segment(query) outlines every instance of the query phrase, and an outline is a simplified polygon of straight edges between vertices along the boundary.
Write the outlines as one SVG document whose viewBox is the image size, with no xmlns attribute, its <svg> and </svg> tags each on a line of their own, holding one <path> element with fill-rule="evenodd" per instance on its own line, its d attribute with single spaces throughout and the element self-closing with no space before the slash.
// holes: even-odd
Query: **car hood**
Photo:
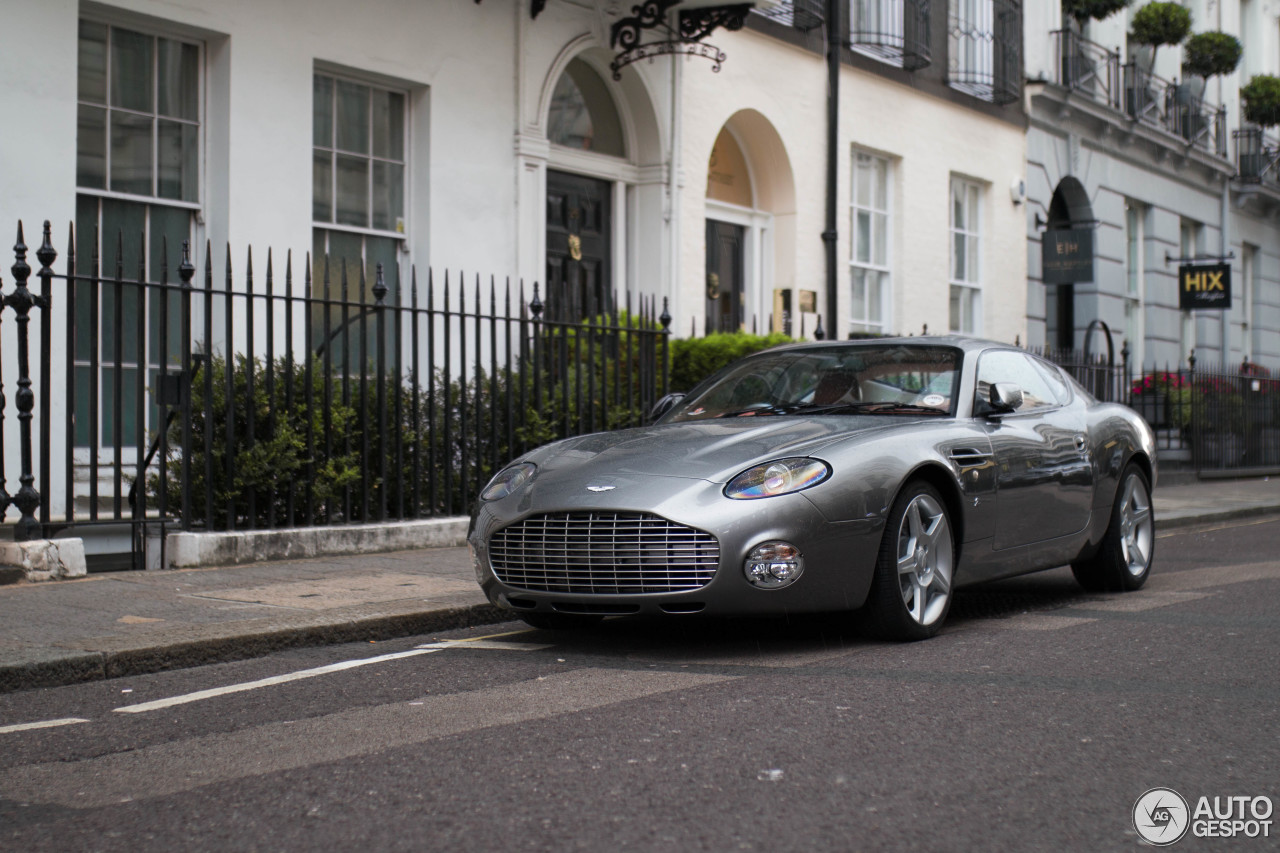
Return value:
<svg viewBox="0 0 1280 853">
<path fill-rule="evenodd" d="M 725 482 L 751 465 L 783 457 L 813 455 L 834 442 L 860 438 L 919 420 L 876 416 L 775 417 L 771 416 L 678 423 L 589 435 L 563 440 L 535 451 L 523 457 L 539 467 L 538 479 L 544 482 L 565 476 L 616 477 L 655 476 Z"/>
</svg>

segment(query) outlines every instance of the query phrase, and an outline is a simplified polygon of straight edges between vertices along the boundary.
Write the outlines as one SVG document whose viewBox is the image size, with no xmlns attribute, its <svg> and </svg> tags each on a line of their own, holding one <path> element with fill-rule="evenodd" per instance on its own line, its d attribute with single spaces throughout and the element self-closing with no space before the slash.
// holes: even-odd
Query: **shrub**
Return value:
<svg viewBox="0 0 1280 853">
<path fill-rule="evenodd" d="M 1175 2 L 1152 2 L 1144 6 L 1135 13 L 1132 19 L 1130 37 L 1135 42 L 1156 47 L 1164 45 L 1175 45 L 1183 41 L 1189 34 L 1192 22 L 1189 10 Z"/>
<path fill-rule="evenodd" d="M 1256 75 L 1240 90 L 1245 118 L 1251 123 L 1264 127 L 1280 126 L 1280 78 L 1270 75 Z"/>
<path fill-rule="evenodd" d="M 1167 425 L 1180 428 L 1190 425 L 1192 413 L 1191 399 L 1193 391 L 1190 381 L 1180 373 L 1162 372 L 1142 376 L 1133 382 L 1130 391 L 1134 408 L 1150 413 L 1159 420 L 1167 416 Z"/>
<path fill-rule="evenodd" d="M 1184 46 L 1183 70 L 1185 74 L 1192 74 L 1207 78 L 1212 76 L 1229 74 L 1234 71 L 1240 60 L 1242 53 L 1241 43 L 1233 35 L 1215 31 L 1195 34 L 1188 39 Z"/>
<path fill-rule="evenodd" d="M 269 391 L 263 361 L 236 355 L 230 376 L 223 356 L 202 366 L 190 388 L 190 446 L 183 448 L 184 430 L 180 419 L 168 428 L 168 458 L 163 461 L 167 511 L 191 527 L 221 530 L 232 527 L 282 527 L 466 513 L 485 482 L 511 459 L 536 446 L 582 433 L 640 425 L 662 384 L 649 388 L 647 377 L 662 369 L 660 338 L 582 324 L 545 332 L 523 360 L 513 353 L 512 367 L 484 370 L 468 363 L 465 380 L 442 373 L 396 376 L 326 373 L 319 359 L 307 365 L 276 359 Z M 190 518 L 183 518 L 184 452 L 189 459 Z M 151 507 L 156 505 L 161 475 L 153 473 L 147 483 Z M 286 375 L 293 395 L 286 394 Z"/>
<path fill-rule="evenodd" d="M 1063 0 L 1062 9 L 1064 14 L 1074 19 L 1081 27 L 1090 20 L 1102 20 L 1125 8 L 1130 4 L 1131 0 Z"/>
<path fill-rule="evenodd" d="M 731 363 L 749 354 L 772 347 L 793 342 L 791 338 L 781 333 L 758 335 L 742 332 L 712 334 L 702 338 L 677 339 L 671 342 L 671 368 L 670 386 L 673 391 L 688 391 L 704 379 Z"/>
</svg>

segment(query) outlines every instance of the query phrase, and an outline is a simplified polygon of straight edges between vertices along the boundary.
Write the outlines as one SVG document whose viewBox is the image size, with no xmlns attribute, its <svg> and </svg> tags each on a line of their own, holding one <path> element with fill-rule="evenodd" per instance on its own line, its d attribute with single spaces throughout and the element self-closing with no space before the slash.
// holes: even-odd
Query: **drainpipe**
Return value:
<svg viewBox="0 0 1280 853">
<path fill-rule="evenodd" d="M 838 338 L 837 301 L 838 292 L 837 241 L 837 193 L 839 170 L 839 80 L 841 63 L 842 35 L 841 19 L 842 3 L 838 0 L 826 0 L 827 34 L 828 97 L 826 219 L 822 238 L 825 245 L 827 285 L 826 302 L 826 335 L 834 339 Z"/>
<path fill-rule="evenodd" d="M 1229 229 L 1230 219 L 1230 179 L 1223 177 L 1222 182 L 1220 201 L 1220 228 L 1219 263 L 1231 263 L 1227 258 L 1230 252 L 1231 236 Z M 1231 360 L 1231 343 L 1230 339 L 1231 321 L 1229 309 L 1220 312 L 1220 327 L 1222 358 L 1224 370 Z"/>
</svg>

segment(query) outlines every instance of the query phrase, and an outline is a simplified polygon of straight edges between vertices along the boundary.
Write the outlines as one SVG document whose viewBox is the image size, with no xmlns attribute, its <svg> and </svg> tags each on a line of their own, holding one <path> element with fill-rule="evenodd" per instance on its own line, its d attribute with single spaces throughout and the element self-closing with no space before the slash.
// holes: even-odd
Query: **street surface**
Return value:
<svg viewBox="0 0 1280 853">
<path fill-rule="evenodd" d="M 519 623 L 397 641 L 306 649 L 239 662 L 0 696 L 0 850 L 260 850 L 565 851 L 1131 850 L 1143 846 L 1130 820 L 1134 802 L 1148 789 L 1167 786 L 1187 798 L 1280 797 L 1280 691 L 1275 649 L 1280 648 L 1280 519 L 1269 517 L 1160 532 L 1153 576 L 1142 591 L 1125 595 L 1086 595 L 1063 569 L 960 592 L 942 635 L 923 643 L 893 646 L 864 639 L 846 617 L 782 621 L 608 623 L 590 632 L 566 634 L 528 630 Z M 1275 850 L 1280 814 L 1266 839 L 1185 837 L 1174 850 Z"/>
</svg>

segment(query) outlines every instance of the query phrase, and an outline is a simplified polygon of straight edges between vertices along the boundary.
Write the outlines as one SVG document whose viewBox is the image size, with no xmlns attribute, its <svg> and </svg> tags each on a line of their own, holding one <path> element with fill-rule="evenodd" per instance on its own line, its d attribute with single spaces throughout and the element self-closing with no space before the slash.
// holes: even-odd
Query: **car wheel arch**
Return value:
<svg viewBox="0 0 1280 853">
<path fill-rule="evenodd" d="M 965 522 L 961 494 L 952 472 L 940 464 L 926 462 L 910 472 L 902 481 L 890 504 L 897 500 L 899 494 L 912 482 L 922 481 L 934 487 L 942 498 L 949 517 L 954 536 L 955 564 L 960 565 L 965 532 Z"/>
<path fill-rule="evenodd" d="M 1154 489 L 1154 473 L 1152 462 L 1145 452 L 1137 451 L 1130 454 L 1121 467 L 1121 473 L 1131 463 L 1137 465 L 1144 475 L 1150 488 Z M 1120 485 L 1119 480 L 1117 480 L 1117 491 Z"/>
</svg>

